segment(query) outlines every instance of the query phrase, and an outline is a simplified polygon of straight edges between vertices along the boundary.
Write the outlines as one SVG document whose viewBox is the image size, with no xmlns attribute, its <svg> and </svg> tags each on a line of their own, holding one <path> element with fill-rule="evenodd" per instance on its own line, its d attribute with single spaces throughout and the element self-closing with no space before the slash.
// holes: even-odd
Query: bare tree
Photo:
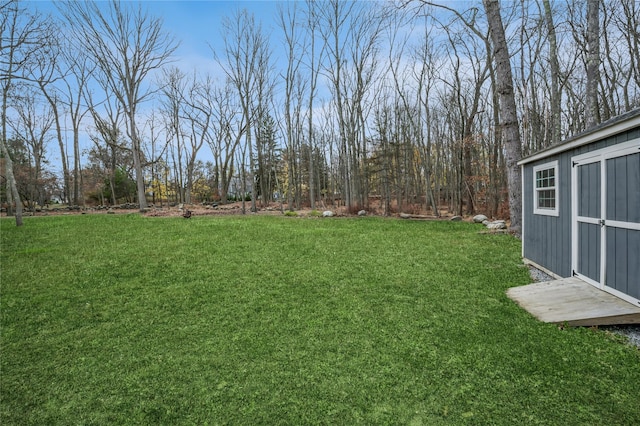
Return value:
<svg viewBox="0 0 640 426">
<path fill-rule="evenodd" d="M 252 114 L 254 120 L 256 157 L 253 162 L 252 173 L 256 195 L 259 188 L 262 206 L 265 206 L 274 197 L 270 182 L 272 181 L 272 160 L 274 156 L 275 142 L 274 125 L 270 110 L 273 104 L 273 96 L 276 83 L 275 74 L 271 62 L 271 51 L 266 43 L 261 43 L 261 47 L 257 53 L 257 66 L 255 70 L 256 89 L 253 95 Z"/>
<path fill-rule="evenodd" d="M 213 105 L 214 131 L 213 138 L 207 141 L 210 147 L 214 157 L 216 189 L 220 192 L 221 202 L 226 203 L 231 183 L 236 170 L 235 161 L 244 131 L 241 127 L 241 119 L 237 117 L 241 114 L 241 109 L 237 102 L 237 95 L 232 83 L 228 81 L 223 87 L 214 89 L 213 94 Z"/>
<path fill-rule="evenodd" d="M 379 183 L 383 210 L 385 217 L 391 214 L 392 185 L 391 168 L 391 164 L 394 160 L 390 142 L 393 137 L 393 117 L 392 106 L 389 105 L 389 100 L 393 98 L 393 92 L 382 83 L 377 91 L 378 101 L 377 106 L 374 110 L 374 126 L 376 135 L 373 154 L 370 160 L 374 166 L 373 175 L 380 175 L 373 180 Z"/>
<path fill-rule="evenodd" d="M 62 133 L 63 129 L 62 121 L 63 117 L 59 107 L 63 106 L 59 101 L 60 95 L 58 90 L 55 86 L 56 81 L 60 80 L 64 75 L 61 64 L 62 49 L 60 44 L 59 31 L 50 22 L 46 28 L 46 36 L 49 41 L 49 45 L 47 49 L 41 49 L 34 53 L 30 62 L 29 71 L 29 79 L 35 82 L 48 103 L 55 122 L 56 138 L 58 142 L 63 172 L 63 184 L 64 202 L 69 201 L 71 193 L 70 188 L 70 177 L 68 169 L 68 164 L 64 140 Z"/>
<path fill-rule="evenodd" d="M 437 199 L 432 188 L 434 184 L 433 174 L 433 133 L 431 96 L 436 79 L 436 75 L 441 65 L 437 59 L 437 53 L 429 30 L 425 24 L 425 31 L 420 43 L 414 50 L 412 56 L 420 65 L 418 69 L 412 73 L 413 77 L 417 84 L 419 113 L 423 118 L 423 124 L 419 124 L 421 137 L 419 139 L 422 155 L 422 161 L 424 170 L 426 203 L 431 205 L 431 208 L 435 216 L 440 217 L 437 204 Z"/>
<path fill-rule="evenodd" d="M 163 201 L 166 196 L 166 188 L 162 184 L 162 174 L 166 169 L 167 164 L 162 161 L 169 145 L 166 140 L 165 143 L 159 142 L 163 132 L 162 126 L 157 125 L 159 121 L 154 110 L 148 118 L 145 126 L 148 130 L 149 138 L 149 142 L 144 146 L 147 150 L 145 154 L 150 163 L 151 173 L 151 182 L 152 202 L 155 206 L 157 202 L 162 206 Z"/>
<path fill-rule="evenodd" d="M 344 106 L 344 96 L 342 88 L 344 78 L 346 55 L 344 38 L 345 28 L 348 24 L 348 19 L 355 4 L 332 0 L 322 4 L 319 13 L 321 33 L 327 50 L 327 62 L 323 65 L 324 71 L 331 83 L 333 99 L 337 114 L 339 137 L 339 156 L 342 181 L 342 192 L 341 197 L 348 208 L 352 206 L 352 181 L 353 177 L 351 153 L 348 142 L 349 137 L 348 133 L 346 112 Z"/>
<path fill-rule="evenodd" d="M 73 30 L 78 47 L 85 50 L 97 64 L 116 97 L 121 104 L 126 116 L 128 137 L 130 138 L 135 170 L 139 206 L 141 210 L 147 207 L 142 159 L 141 139 L 139 135 L 136 121 L 139 106 L 151 94 L 145 83 L 152 72 L 168 62 L 177 45 L 173 38 L 162 29 L 162 20 L 150 16 L 139 7 L 136 9 L 127 3 L 124 7 L 118 0 L 112 0 L 103 7 L 104 3 L 86 2 L 63 2 L 62 12 Z"/>
<path fill-rule="evenodd" d="M 600 115 L 598 103 L 598 87 L 600 80 L 599 68 L 600 66 L 600 38 L 599 9 L 601 0 L 587 0 L 587 67 L 586 71 L 587 77 L 586 100 L 586 106 L 585 110 L 587 127 L 592 127 L 600 122 Z"/>
<path fill-rule="evenodd" d="M 186 153 L 185 140 L 187 137 L 187 131 L 183 126 L 187 125 L 182 121 L 184 100 L 184 95 L 187 90 L 186 74 L 176 67 L 163 70 L 161 84 L 161 112 L 164 119 L 167 141 L 170 147 L 169 152 L 173 160 L 174 176 L 178 198 L 178 202 L 182 203 L 186 202 L 186 187 L 184 174 L 185 170 L 183 157 Z"/>
<path fill-rule="evenodd" d="M 550 116 L 552 132 L 552 138 L 551 143 L 555 144 L 559 142 L 561 137 L 561 124 L 560 120 L 561 116 L 560 68 L 558 58 L 558 50 L 556 32 L 553 16 L 553 12 L 549 0 L 543 0 L 545 23 L 546 23 L 549 48 L 549 57 L 551 80 L 551 97 L 550 102 L 551 106 L 550 110 L 551 114 Z"/>
<path fill-rule="evenodd" d="M 91 70 L 86 55 L 76 50 L 69 41 L 61 36 L 59 27 L 53 21 L 46 24 L 46 37 L 49 42 L 47 49 L 41 49 L 33 55 L 29 69 L 29 77 L 39 88 L 51 108 L 53 115 L 63 174 L 63 185 L 65 201 L 72 202 L 77 206 L 80 202 L 80 128 L 83 117 L 89 111 L 81 106 L 81 101 Z M 66 115 L 70 119 L 73 135 L 73 175 L 69 171 L 69 160 L 67 154 L 67 148 L 63 131 L 65 131 Z M 73 177 L 73 187 L 71 183 Z"/>
<path fill-rule="evenodd" d="M 319 71 L 319 65 L 322 60 L 324 52 L 324 47 L 321 47 L 318 53 L 316 46 L 316 39 L 318 31 L 318 18 L 316 9 L 316 5 L 313 1 L 307 0 L 307 22 L 308 42 L 307 46 L 308 58 L 307 65 L 309 72 L 309 89 L 307 109 L 308 127 L 307 139 L 311 153 L 309 156 L 309 195 L 311 208 L 315 210 L 316 195 L 315 191 L 316 183 L 314 179 L 315 175 L 315 165 L 313 152 L 315 148 L 313 126 L 314 128 L 313 119 L 314 101 L 316 96 Z"/>
<path fill-rule="evenodd" d="M 54 21 L 47 23 L 46 36 L 49 42 L 47 49 L 42 49 L 33 56 L 32 63 L 30 67 L 30 77 L 38 86 L 51 108 L 55 122 L 56 138 L 58 143 L 63 173 L 63 186 L 65 199 L 75 205 L 80 204 L 80 129 L 82 121 L 88 110 L 81 105 L 83 93 L 87 88 L 87 83 L 95 65 L 91 63 L 83 51 L 76 50 L 71 41 L 62 36 L 60 27 Z M 66 118 L 70 119 L 73 138 L 73 175 L 69 171 L 69 161 L 67 157 L 67 148 L 63 131 L 66 124 Z"/>
<path fill-rule="evenodd" d="M 113 205 L 117 204 L 115 186 L 116 170 L 119 165 L 118 162 L 119 152 L 127 150 L 127 147 L 121 143 L 122 135 L 123 115 L 122 106 L 111 93 L 111 87 L 105 79 L 98 78 L 99 87 L 103 90 L 104 98 L 102 102 L 94 100 L 92 93 L 86 90 L 83 97 L 87 103 L 87 107 L 93 119 L 96 134 L 90 137 L 95 146 L 95 150 L 101 162 L 101 166 L 106 170 L 110 188 L 111 198 L 110 202 Z"/>
<path fill-rule="evenodd" d="M 27 67 L 33 56 L 48 45 L 45 28 L 39 15 L 33 14 L 21 7 L 18 0 L 10 0 L 0 3 L 0 87 L 2 92 L 1 119 L 2 133 L 0 143 L 0 153 L 4 159 L 7 178 L 7 189 L 8 213 L 12 209 L 15 202 L 15 210 L 16 226 L 22 226 L 22 205 L 13 170 L 13 163 L 7 148 L 8 136 L 7 132 L 9 99 L 14 85 L 14 80 L 28 80 Z"/>
<path fill-rule="evenodd" d="M 259 76 L 261 61 L 265 56 L 269 56 L 267 40 L 260 25 L 255 22 L 255 17 L 245 9 L 236 12 L 232 18 L 223 19 L 223 33 L 225 61 L 218 59 L 228 78 L 236 89 L 242 112 L 242 119 L 240 127 L 246 140 L 243 146 L 241 166 L 243 174 L 245 172 L 246 160 L 248 156 L 250 170 L 254 172 L 254 137 L 258 120 L 255 114 L 255 96 L 259 88 Z M 256 184 L 251 185 L 251 211 L 256 211 Z M 242 178 L 242 184 L 246 185 L 246 179 Z"/>
<path fill-rule="evenodd" d="M 382 17 L 371 4 L 359 2 L 344 2 L 332 0 L 322 3 L 318 9 L 319 27 L 326 50 L 323 72 L 329 80 L 337 115 L 340 143 L 340 159 L 341 163 L 343 199 L 348 210 L 361 208 L 368 202 L 367 195 L 366 157 L 367 153 L 368 129 L 366 124 L 370 106 L 366 101 L 369 90 L 376 75 L 379 38 L 382 28 Z"/>
<path fill-rule="evenodd" d="M 640 6 L 637 1 L 629 0 L 621 0 L 617 2 L 611 2 L 604 5 L 609 7 L 609 11 L 603 11 L 604 15 L 609 17 L 612 28 L 603 28 L 606 32 L 610 31 L 620 34 L 616 45 L 620 48 L 616 62 L 619 70 L 620 81 L 618 83 L 621 94 L 620 108 L 624 111 L 640 106 Z M 613 52 L 609 48 L 604 56 L 608 58 L 613 57 Z"/>
<path fill-rule="evenodd" d="M 511 229 L 515 233 L 519 235 L 521 231 L 522 209 L 521 178 L 520 169 L 517 164 L 521 156 L 522 151 L 513 86 L 513 81 L 509 53 L 498 0 L 483 0 L 493 46 L 493 57 L 495 62 L 496 82 L 494 89 L 499 94 L 501 126 L 505 143 Z"/>
<path fill-rule="evenodd" d="M 295 88 L 301 78 L 300 67 L 302 62 L 301 41 L 301 36 L 297 28 L 299 23 L 297 3 L 291 3 L 287 9 L 280 7 L 278 14 L 279 24 L 283 31 L 285 40 L 287 64 L 286 70 L 282 77 L 284 81 L 284 119 L 286 140 L 287 178 L 288 185 L 287 196 L 287 202 L 289 210 L 294 211 L 294 195 L 299 184 L 295 178 L 298 167 L 298 153 L 296 149 L 299 144 L 297 142 L 300 136 L 294 124 L 294 116 L 300 113 L 301 104 L 294 102 L 294 94 Z M 296 196 L 295 203 L 299 202 Z"/>
<path fill-rule="evenodd" d="M 26 148 L 30 169 L 26 177 L 27 182 L 22 183 L 28 190 L 24 192 L 28 206 L 33 207 L 35 202 L 41 206 L 46 202 L 45 194 L 41 180 L 43 175 L 46 159 L 45 155 L 48 143 L 51 139 L 50 131 L 54 127 L 55 115 L 51 106 L 39 100 L 37 89 L 22 84 L 20 95 L 13 98 L 12 105 L 17 114 L 17 119 L 11 121 L 11 126 L 16 138 L 22 142 Z"/>
<path fill-rule="evenodd" d="M 457 111 L 451 117 L 455 123 L 454 133 L 457 164 L 452 175 L 456 184 L 452 201 L 454 211 L 458 214 L 462 214 L 464 201 L 466 198 L 466 212 L 470 214 L 476 213 L 476 189 L 478 177 L 472 165 L 477 143 L 475 136 L 476 122 L 480 118 L 482 101 L 485 94 L 484 86 L 492 71 L 491 61 L 492 55 L 487 30 L 481 29 L 477 22 L 479 12 L 477 8 L 461 11 L 449 6 L 422 0 L 422 4 L 446 10 L 454 15 L 454 20 L 441 25 L 445 30 L 448 42 L 446 49 L 450 51 L 449 58 L 449 71 L 441 77 L 442 82 L 452 90 L 447 98 L 451 104 L 447 110 L 454 107 Z M 462 24 L 461 28 L 455 27 L 458 22 Z"/>
<path fill-rule="evenodd" d="M 432 136 L 430 96 L 436 81 L 435 69 L 439 66 L 431 35 L 433 24 L 425 18 L 423 35 L 415 45 L 406 47 L 413 32 L 405 32 L 404 37 L 400 38 L 401 29 L 407 24 L 405 20 L 395 19 L 388 28 L 389 34 L 389 68 L 392 74 L 398 100 L 404 113 L 400 116 L 409 121 L 405 126 L 409 126 L 410 139 L 416 144 L 420 151 L 420 161 L 423 176 L 415 178 L 420 184 L 424 179 L 424 188 L 421 192 L 416 186 L 416 192 L 424 194 L 426 207 L 430 206 L 435 216 L 439 215 L 436 201 L 432 189 Z M 381 140 L 382 146 L 388 146 L 389 140 L 389 135 Z M 387 195 L 385 202 L 388 211 L 389 198 Z M 385 181 L 389 181 L 387 172 L 385 167 Z M 382 92 L 383 88 L 377 91 Z M 404 60 L 408 57 L 409 61 Z"/>
<path fill-rule="evenodd" d="M 205 142 L 212 140 L 212 135 L 214 97 L 212 80 L 210 76 L 205 77 L 203 81 L 199 81 L 195 72 L 191 80 L 189 89 L 187 92 L 183 107 L 183 117 L 187 120 L 189 131 L 189 142 L 187 156 L 187 185 L 186 202 L 191 203 L 198 153 Z"/>
<path fill-rule="evenodd" d="M 80 138 L 80 131 L 84 117 L 89 113 L 89 109 L 83 105 L 82 101 L 85 91 L 88 90 L 88 82 L 95 68 L 95 64 L 90 60 L 84 52 L 79 52 L 74 49 L 72 44 L 69 40 L 65 40 L 61 50 L 64 67 L 59 73 L 64 76 L 61 83 L 63 87 L 60 91 L 62 99 L 60 101 L 67 108 L 73 135 L 73 189 L 71 193 L 72 202 L 76 205 L 80 205 L 80 199 L 84 204 L 84 198 L 81 193 L 82 189 Z"/>
<path fill-rule="evenodd" d="M 629 81 L 634 82 L 625 84 L 624 89 L 625 109 L 629 110 L 640 105 L 640 6 L 636 1 L 630 0 L 621 0 L 621 7 L 622 13 L 614 16 L 619 18 L 615 20 L 617 28 L 624 37 L 624 43 L 626 50 L 625 54 L 621 55 L 624 59 L 625 56 L 630 59 L 629 74 Z M 635 90 L 629 88 L 629 86 L 634 87 L 635 85 Z"/>
</svg>

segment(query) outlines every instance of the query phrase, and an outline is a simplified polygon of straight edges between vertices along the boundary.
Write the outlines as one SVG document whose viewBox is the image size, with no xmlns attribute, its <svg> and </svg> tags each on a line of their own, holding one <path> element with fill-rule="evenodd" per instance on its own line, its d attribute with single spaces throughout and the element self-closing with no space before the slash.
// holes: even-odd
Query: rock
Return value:
<svg viewBox="0 0 640 426">
<path fill-rule="evenodd" d="M 486 226 L 487 225 L 492 222 L 488 221 L 490 220 L 485 220 L 481 223 Z"/>
<path fill-rule="evenodd" d="M 476 223 L 482 223 L 489 219 L 484 215 L 480 214 L 473 217 L 473 222 Z"/>
<path fill-rule="evenodd" d="M 488 229 L 505 229 L 507 228 L 506 224 L 504 220 L 497 220 L 499 221 L 490 222 L 490 223 L 486 225 Z"/>
<path fill-rule="evenodd" d="M 366 216 L 367 214 L 368 213 L 364 210 L 360 210 L 359 212 L 358 210 L 358 216 Z"/>
<path fill-rule="evenodd" d="M 399 214 L 400 218 L 407 219 L 411 218 L 411 215 L 406 213 L 401 213 Z"/>
<path fill-rule="evenodd" d="M 449 220 L 454 221 L 462 221 L 462 217 L 460 216 L 454 216 Z"/>
<path fill-rule="evenodd" d="M 182 203 L 178 205 L 178 209 L 180 210 L 184 209 L 184 203 L 183 205 Z"/>
<path fill-rule="evenodd" d="M 333 217 L 334 215 L 335 214 L 331 211 L 324 211 L 322 215 L 324 217 Z"/>
<path fill-rule="evenodd" d="M 107 211 L 107 214 L 115 214 L 115 211 L 111 208 L 110 207 Z"/>
</svg>

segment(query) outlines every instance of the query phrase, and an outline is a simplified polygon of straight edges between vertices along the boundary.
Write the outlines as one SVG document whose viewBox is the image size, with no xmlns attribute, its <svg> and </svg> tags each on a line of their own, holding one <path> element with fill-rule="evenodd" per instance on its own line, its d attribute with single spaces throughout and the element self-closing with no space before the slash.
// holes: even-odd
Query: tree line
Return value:
<svg viewBox="0 0 640 426">
<path fill-rule="evenodd" d="M 416 0 L 368 2 L 334 0 L 278 3 L 273 28 L 267 28 L 247 9 L 236 10 L 220 21 L 221 46 L 210 51 L 220 70 L 217 76 L 183 68 L 173 59 L 180 42 L 163 28 L 162 18 L 149 14 L 140 4 L 120 2 L 57 2 L 58 14 L 49 17 L 18 0 L 1 3 L 2 164 L 2 200 L 12 214 L 54 200 L 76 205 L 136 202 L 142 210 L 150 204 L 243 201 L 253 211 L 276 200 L 290 209 L 341 204 L 352 213 L 379 201 L 383 213 L 429 209 L 436 217 L 444 209 L 460 215 L 482 212 L 490 216 L 511 216 L 519 203 L 519 157 L 547 147 L 607 119 L 640 106 L 640 11 L 634 0 L 533 0 L 499 4 L 497 0 L 453 4 Z M 82 145 L 86 133 L 91 146 Z"/>
</svg>

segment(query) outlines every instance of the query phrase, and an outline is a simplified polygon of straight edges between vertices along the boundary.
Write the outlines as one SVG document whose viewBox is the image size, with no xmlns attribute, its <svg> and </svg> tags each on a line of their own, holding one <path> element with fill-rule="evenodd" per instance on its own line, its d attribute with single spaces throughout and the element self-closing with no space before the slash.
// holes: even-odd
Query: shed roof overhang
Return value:
<svg viewBox="0 0 640 426">
<path fill-rule="evenodd" d="M 572 137 L 560 143 L 521 159 L 517 164 L 521 166 L 554 155 L 618 134 L 640 126 L 640 107 L 621 115 L 613 118 L 593 128 Z"/>
</svg>

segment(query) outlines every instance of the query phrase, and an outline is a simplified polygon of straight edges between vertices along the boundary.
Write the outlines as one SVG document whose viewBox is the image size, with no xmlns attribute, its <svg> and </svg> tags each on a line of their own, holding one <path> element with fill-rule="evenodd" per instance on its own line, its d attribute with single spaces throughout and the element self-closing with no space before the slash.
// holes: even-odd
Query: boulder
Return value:
<svg viewBox="0 0 640 426">
<path fill-rule="evenodd" d="M 323 217 L 333 217 L 334 215 L 335 214 L 331 211 L 324 211 L 322 214 Z"/>
<path fill-rule="evenodd" d="M 491 222 L 486 225 L 488 229 L 492 229 L 494 230 L 501 229 L 505 229 L 507 228 L 506 224 L 504 220 L 499 220 L 497 221 Z"/>
<path fill-rule="evenodd" d="M 476 223 L 482 223 L 489 219 L 484 215 L 480 214 L 473 217 L 473 222 Z"/>
<path fill-rule="evenodd" d="M 366 216 L 367 214 L 368 213 L 364 210 L 360 210 L 359 212 L 358 210 L 358 216 Z"/>
<path fill-rule="evenodd" d="M 410 219 L 411 217 L 411 215 L 406 213 L 401 213 L 399 214 L 400 218 L 406 219 Z"/>
<path fill-rule="evenodd" d="M 462 221 L 462 217 L 460 216 L 454 216 L 449 220 L 454 221 Z"/>
</svg>

